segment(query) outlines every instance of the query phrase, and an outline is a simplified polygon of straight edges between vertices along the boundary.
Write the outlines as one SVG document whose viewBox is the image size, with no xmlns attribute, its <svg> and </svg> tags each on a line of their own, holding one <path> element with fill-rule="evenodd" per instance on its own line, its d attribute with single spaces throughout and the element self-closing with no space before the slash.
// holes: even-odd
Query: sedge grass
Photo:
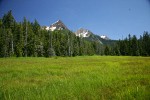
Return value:
<svg viewBox="0 0 150 100">
<path fill-rule="evenodd" d="M 46 58 L 35 58 L 31 57 L 27 58 L 1 58 L 0 61 L 0 100 L 106 100 L 110 99 L 115 100 L 146 100 L 150 99 L 150 57 L 139 57 L 105 56 L 83 56 L 81 57 L 68 57 Z"/>
</svg>

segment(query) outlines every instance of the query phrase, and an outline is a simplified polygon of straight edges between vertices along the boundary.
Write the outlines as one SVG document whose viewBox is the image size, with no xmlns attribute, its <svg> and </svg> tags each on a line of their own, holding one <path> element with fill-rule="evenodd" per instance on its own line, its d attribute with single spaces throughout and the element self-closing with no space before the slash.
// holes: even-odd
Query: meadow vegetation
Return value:
<svg viewBox="0 0 150 100">
<path fill-rule="evenodd" d="M 36 58 L 38 57 L 10 58 L 0 58 L 0 100 L 48 100 L 46 99 L 55 100 L 105 100 L 109 99 L 116 100 L 146 100 L 150 99 L 150 57 L 144 57 L 112 56 L 83 56 L 79 57 L 62 57 L 46 58 L 42 57 Z"/>
</svg>

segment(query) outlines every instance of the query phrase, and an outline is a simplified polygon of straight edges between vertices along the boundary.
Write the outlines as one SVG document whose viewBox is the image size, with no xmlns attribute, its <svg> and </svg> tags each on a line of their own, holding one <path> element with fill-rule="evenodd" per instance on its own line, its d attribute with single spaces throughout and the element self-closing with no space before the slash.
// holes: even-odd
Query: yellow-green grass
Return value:
<svg viewBox="0 0 150 100">
<path fill-rule="evenodd" d="M 1 58 L 0 61 L 0 100 L 38 100 L 95 100 L 105 100 L 109 99 L 118 100 L 146 100 L 150 99 L 150 57 L 138 57 L 106 56 L 84 56 L 80 57 L 68 57 L 46 58 Z"/>
</svg>

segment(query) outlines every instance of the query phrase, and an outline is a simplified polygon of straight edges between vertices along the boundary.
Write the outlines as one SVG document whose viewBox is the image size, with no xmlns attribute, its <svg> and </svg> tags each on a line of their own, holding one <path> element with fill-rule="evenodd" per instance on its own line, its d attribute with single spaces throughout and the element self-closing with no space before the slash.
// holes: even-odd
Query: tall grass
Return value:
<svg viewBox="0 0 150 100">
<path fill-rule="evenodd" d="M 69 57 L 47 58 L 1 58 L 0 61 L 0 100 L 41 100 L 94 100 L 98 99 L 105 100 L 109 99 L 118 100 L 146 100 L 150 99 L 150 57 L 126 57 L 96 56 L 84 56 L 82 57 Z"/>
</svg>

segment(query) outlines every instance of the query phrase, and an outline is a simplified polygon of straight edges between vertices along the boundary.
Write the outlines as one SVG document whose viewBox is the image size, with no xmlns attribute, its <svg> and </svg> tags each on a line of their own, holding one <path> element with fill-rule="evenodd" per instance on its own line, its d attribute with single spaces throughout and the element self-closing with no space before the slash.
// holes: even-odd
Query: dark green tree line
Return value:
<svg viewBox="0 0 150 100">
<path fill-rule="evenodd" d="M 111 44 L 107 43 L 107 45 L 103 44 L 102 44 L 98 41 L 90 41 L 86 39 L 81 37 L 77 37 L 74 33 L 68 30 L 62 30 L 48 31 L 42 28 L 36 19 L 33 23 L 29 21 L 24 17 L 22 22 L 16 22 L 14 17 L 13 16 L 11 11 L 8 12 L 8 13 L 3 16 L 0 20 L 0 57 L 38 57 L 65 56 L 74 56 L 95 55 L 115 55 L 120 56 L 118 55 L 129 56 L 150 56 L 150 35 L 148 32 L 144 32 L 142 37 L 141 35 L 139 39 L 134 35 L 132 37 L 129 33 L 128 37 L 123 40 L 119 40 Z"/>
<path fill-rule="evenodd" d="M 98 49 L 101 47 L 100 43 L 88 41 L 83 38 L 77 37 L 76 37 L 74 33 L 68 30 L 62 30 L 48 31 L 42 28 L 36 19 L 33 23 L 29 21 L 24 17 L 22 22 L 16 22 L 10 10 L 8 13 L 3 16 L 0 20 L 0 57 L 10 57 L 14 56 L 19 57 L 41 57 L 46 56 L 44 57 L 59 56 L 74 56 L 89 55 L 100 54 L 101 50 L 102 49 Z"/>
<path fill-rule="evenodd" d="M 134 35 L 132 36 L 129 34 L 128 38 L 125 38 L 124 40 L 120 40 L 115 44 L 117 45 L 113 47 L 113 51 L 115 52 L 115 55 L 131 56 L 150 56 L 150 34 L 148 32 L 144 32 L 142 37 L 141 35 L 139 39 L 136 39 L 138 38 Z"/>
</svg>

